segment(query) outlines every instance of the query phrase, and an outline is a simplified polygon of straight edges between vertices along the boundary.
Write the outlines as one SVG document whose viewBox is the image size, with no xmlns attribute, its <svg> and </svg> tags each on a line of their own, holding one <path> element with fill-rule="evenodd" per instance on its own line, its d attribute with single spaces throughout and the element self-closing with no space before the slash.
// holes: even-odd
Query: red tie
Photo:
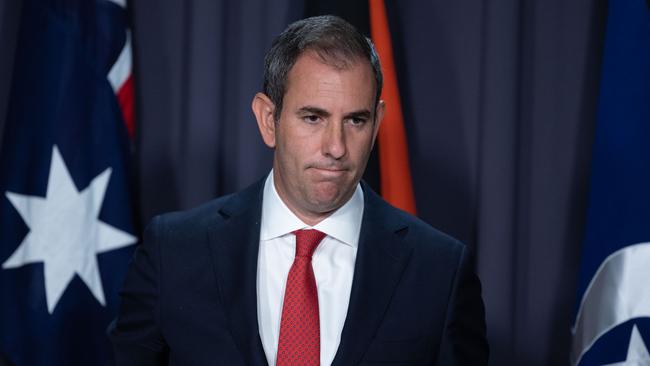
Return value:
<svg viewBox="0 0 650 366">
<path fill-rule="evenodd" d="M 295 258 L 288 275 L 282 312 L 277 359 L 277 366 L 312 365 L 318 366 L 320 362 L 320 336 L 319 313 L 317 287 L 311 263 L 313 254 L 320 241 L 325 237 L 324 233 L 312 229 L 295 231 L 296 239 L 296 249 Z"/>
</svg>

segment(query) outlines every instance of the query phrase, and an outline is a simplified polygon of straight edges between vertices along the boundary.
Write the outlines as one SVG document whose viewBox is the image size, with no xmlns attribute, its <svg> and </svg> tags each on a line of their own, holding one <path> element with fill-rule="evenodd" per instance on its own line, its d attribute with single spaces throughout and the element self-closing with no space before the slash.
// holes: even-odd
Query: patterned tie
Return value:
<svg viewBox="0 0 650 366">
<path fill-rule="evenodd" d="M 324 233 L 312 229 L 295 231 L 296 239 L 296 249 L 295 258 L 288 275 L 282 312 L 277 359 L 277 366 L 312 365 L 318 366 L 320 362 L 320 336 L 319 313 L 317 287 L 312 266 L 312 256 L 320 241 L 325 237 Z"/>
</svg>

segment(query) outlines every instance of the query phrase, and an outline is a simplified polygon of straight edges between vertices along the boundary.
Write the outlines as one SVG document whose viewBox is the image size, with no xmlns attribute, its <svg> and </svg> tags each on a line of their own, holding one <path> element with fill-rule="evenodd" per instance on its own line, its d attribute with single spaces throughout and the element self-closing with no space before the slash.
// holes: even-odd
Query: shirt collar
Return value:
<svg viewBox="0 0 650 366">
<path fill-rule="evenodd" d="M 265 182 L 263 194 L 260 240 L 268 240 L 283 236 L 299 229 L 316 229 L 345 244 L 356 247 L 358 243 L 364 206 L 364 199 L 361 187 L 358 183 L 352 196 L 345 204 L 319 223 L 312 227 L 306 224 L 293 213 L 279 196 L 275 187 L 273 177 L 273 171 L 271 171 Z"/>
</svg>

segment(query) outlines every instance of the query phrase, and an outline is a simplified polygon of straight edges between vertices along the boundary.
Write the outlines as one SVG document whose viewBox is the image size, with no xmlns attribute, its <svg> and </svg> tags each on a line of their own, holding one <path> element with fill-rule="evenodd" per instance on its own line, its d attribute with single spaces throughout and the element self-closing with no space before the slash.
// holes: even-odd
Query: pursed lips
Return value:
<svg viewBox="0 0 650 366">
<path fill-rule="evenodd" d="M 341 175 L 347 171 L 348 170 L 347 168 L 339 167 L 325 167 L 313 166 L 309 168 L 316 170 L 319 174 L 327 176 L 337 176 Z"/>
</svg>

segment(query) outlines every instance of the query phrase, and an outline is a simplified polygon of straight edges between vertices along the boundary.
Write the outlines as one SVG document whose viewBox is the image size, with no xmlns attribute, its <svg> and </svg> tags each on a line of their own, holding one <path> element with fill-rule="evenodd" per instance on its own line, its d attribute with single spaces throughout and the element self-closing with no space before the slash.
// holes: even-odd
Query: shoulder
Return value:
<svg viewBox="0 0 650 366">
<path fill-rule="evenodd" d="M 145 237 L 147 234 L 153 234 L 157 236 L 174 237 L 180 236 L 185 237 L 205 233 L 206 229 L 218 225 L 229 218 L 232 214 L 252 208 L 254 209 L 261 204 L 261 190 L 263 185 L 263 181 L 259 181 L 241 191 L 219 197 L 188 210 L 165 213 L 154 217 L 150 222 L 145 231 Z"/>
<path fill-rule="evenodd" d="M 406 245 L 412 246 L 414 250 L 420 254 L 440 255 L 442 253 L 447 253 L 454 256 L 460 256 L 466 249 L 466 245 L 455 238 L 435 228 L 421 219 L 409 213 L 399 209 L 391 205 L 364 184 L 363 184 L 365 204 L 365 209 L 385 226 L 390 228 L 402 238 Z"/>
<path fill-rule="evenodd" d="M 209 225 L 220 220 L 223 220 L 224 216 L 220 212 L 223 207 L 235 194 L 229 194 L 204 203 L 188 210 L 170 212 L 155 216 L 150 222 L 149 226 L 159 230 L 191 230 L 195 228 L 204 228 Z"/>
<path fill-rule="evenodd" d="M 422 258 L 439 257 L 446 257 L 448 263 L 451 262 L 460 264 L 462 258 L 466 253 L 467 248 L 465 244 L 452 236 L 439 230 L 422 220 L 406 212 L 393 208 L 398 216 L 408 225 L 408 231 L 405 235 L 405 239 L 413 246 L 416 256 L 421 256 Z"/>
</svg>

